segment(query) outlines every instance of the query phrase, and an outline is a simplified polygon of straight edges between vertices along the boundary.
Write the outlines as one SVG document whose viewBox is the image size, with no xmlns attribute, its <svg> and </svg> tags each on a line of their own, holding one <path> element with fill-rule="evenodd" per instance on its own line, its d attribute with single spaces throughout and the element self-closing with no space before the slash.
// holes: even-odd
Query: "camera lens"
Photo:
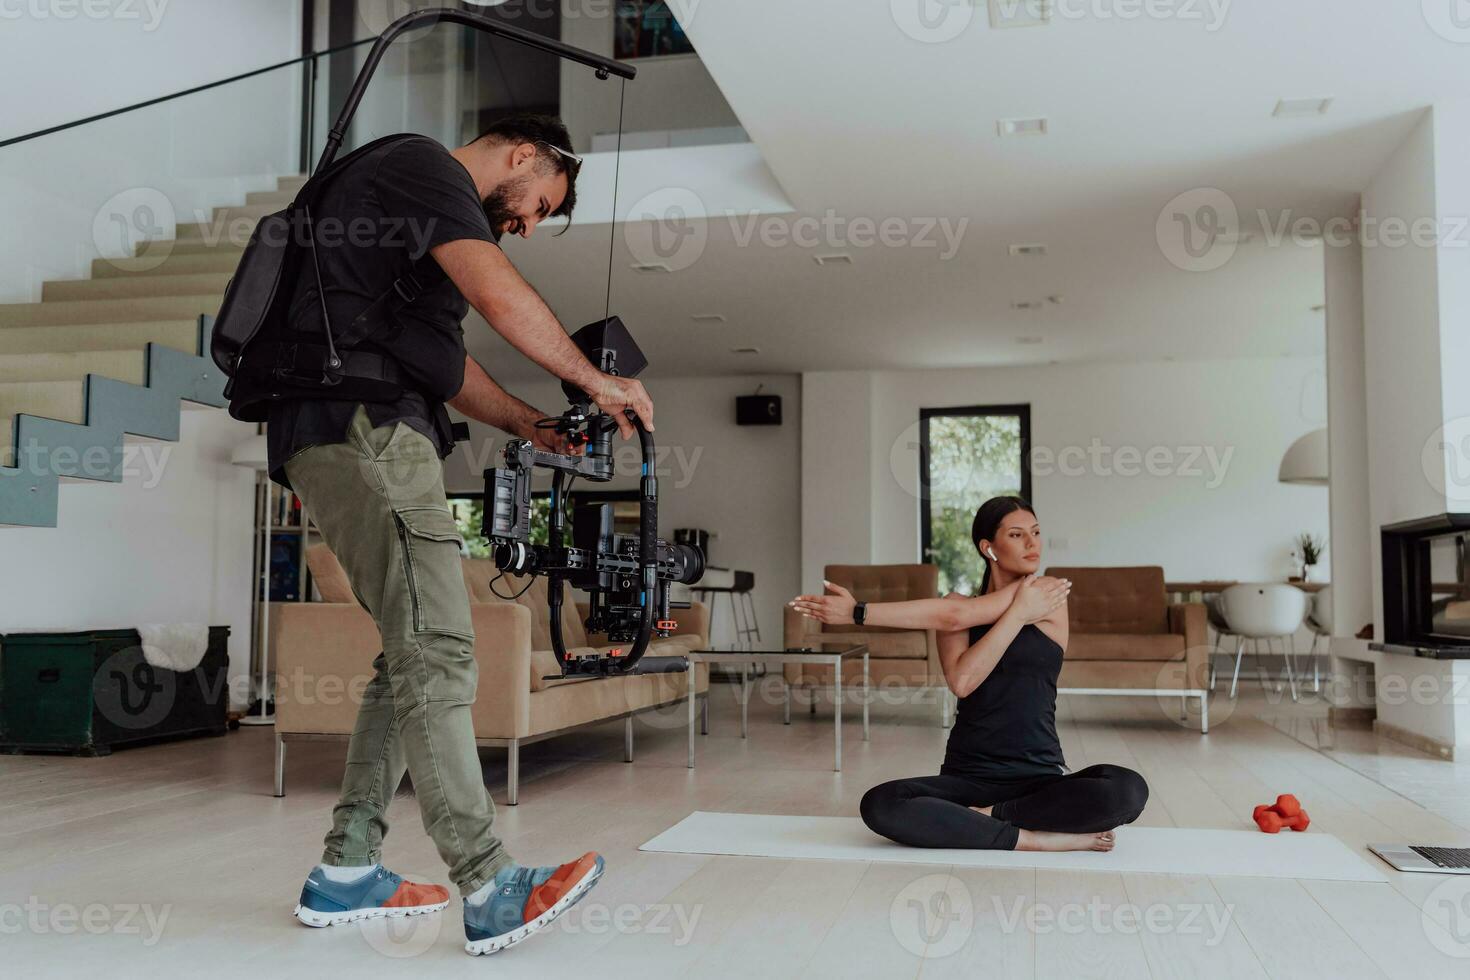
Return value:
<svg viewBox="0 0 1470 980">
<path fill-rule="evenodd" d="M 699 549 L 689 544 L 667 545 L 667 557 L 673 564 L 676 570 L 673 580 L 685 584 L 692 584 L 702 577 L 704 570 L 704 558 Z"/>
</svg>

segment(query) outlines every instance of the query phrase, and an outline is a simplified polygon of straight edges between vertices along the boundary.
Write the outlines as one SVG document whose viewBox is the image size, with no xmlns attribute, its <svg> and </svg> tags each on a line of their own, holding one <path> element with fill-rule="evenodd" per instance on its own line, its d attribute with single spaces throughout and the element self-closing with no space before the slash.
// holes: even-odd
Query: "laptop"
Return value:
<svg viewBox="0 0 1470 980">
<path fill-rule="evenodd" d="M 1402 843 L 1386 844 L 1368 844 L 1369 849 L 1396 869 L 1405 872 L 1421 872 L 1447 874 L 1470 874 L 1470 848 L 1406 844 Z"/>
</svg>

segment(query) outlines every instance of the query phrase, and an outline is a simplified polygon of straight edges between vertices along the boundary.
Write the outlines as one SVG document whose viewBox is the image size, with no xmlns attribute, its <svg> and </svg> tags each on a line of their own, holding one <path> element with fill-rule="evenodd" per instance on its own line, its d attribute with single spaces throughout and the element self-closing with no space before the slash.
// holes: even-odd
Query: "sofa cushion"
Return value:
<svg viewBox="0 0 1470 980">
<path fill-rule="evenodd" d="M 359 604 L 345 571 L 328 546 L 324 543 L 317 543 L 306 549 L 306 561 L 314 582 L 321 596 L 321 601 L 329 603 L 346 603 Z"/>
<path fill-rule="evenodd" d="M 1178 634 L 1117 634 L 1101 633 L 1079 634 L 1074 631 L 1070 634 L 1064 660 L 1115 661 L 1167 661 L 1183 659 L 1185 655 L 1185 636 Z"/>
<path fill-rule="evenodd" d="M 494 593 L 489 584 L 500 572 L 493 560 L 485 558 L 462 558 L 462 565 L 467 593 L 472 603 L 499 603 L 515 601 Z M 520 586 L 512 584 L 508 575 L 495 585 L 495 589 L 506 595 L 514 595 Z"/>
<path fill-rule="evenodd" d="M 1163 570 L 1158 566 L 1131 567 L 1056 567 L 1046 569 L 1046 575 L 1071 579 L 1072 589 L 1068 602 L 1071 634 L 1075 641 L 1077 634 L 1162 634 L 1168 631 L 1167 606 Z"/>
<path fill-rule="evenodd" d="M 828 565 L 824 567 L 824 575 L 827 580 L 848 589 L 857 600 L 867 602 L 889 602 L 938 597 L 938 566 L 928 564 L 891 564 L 887 565 Z M 892 627 L 840 625 L 826 626 L 820 626 L 820 632 L 862 632 L 874 634 L 902 634 L 910 631 Z M 919 633 L 921 643 L 924 636 Z"/>
<path fill-rule="evenodd" d="M 534 735 L 617 717 L 626 713 L 680 700 L 688 694 L 689 675 L 682 674 L 652 674 L 582 680 L 559 683 L 531 697 L 530 712 L 530 734 Z M 645 722 L 680 729 L 687 725 L 687 716 L 681 711 L 645 717 Z M 708 691 L 708 665 L 698 665 L 695 678 L 697 692 Z"/>
</svg>

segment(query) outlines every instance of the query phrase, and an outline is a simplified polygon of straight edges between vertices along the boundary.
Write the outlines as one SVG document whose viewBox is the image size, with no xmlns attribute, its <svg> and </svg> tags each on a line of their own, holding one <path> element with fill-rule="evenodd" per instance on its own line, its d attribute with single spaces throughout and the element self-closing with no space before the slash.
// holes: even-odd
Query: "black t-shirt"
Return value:
<svg viewBox="0 0 1470 980">
<path fill-rule="evenodd" d="M 1025 624 L 987 677 L 972 693 L 960 699 L 941 772 L 985 780 L 1019 779 L 1063 772 L 1065 763 L 1055 727 L 1057 682 L 1063 659 L 1063 649 L 1035 624 Z M 992 627 L 972 627 L 968 638 L 972 646 Z"/>
<path fill-rule="evenodd" d="M 311 208 L 328 314 L 338 334 L 435 245 L 466 238 L 496 243 L 471 175 L 440 143 L 417 135 L 371 151 L 332 177 Z M 434 421 L 462 385 L 465 353 L 461 323 L 469 305 L 457 288 L 428 259 L 433 279 L 440 280 L 397 314 L 403 329 L 382 334 L 353 348 L 382 353 L 394 358 L 417 387 L 395 402 L 365 404 L 374 427 L 403 421 L 434 441 L 442 458 L 453 450 L 452 436 Z M 343 442 L 357 402 L 309 399 L 273 403 L 267 424 L 269 466 L 272 480 L 289 487 L 282 464 L 293 454 L 307 446 Z M 321 307 L 314 273 L 306 260 L 295 285 L 289 310 L 290 332 L 305 343 L 323 343 Z"/>
</svg>

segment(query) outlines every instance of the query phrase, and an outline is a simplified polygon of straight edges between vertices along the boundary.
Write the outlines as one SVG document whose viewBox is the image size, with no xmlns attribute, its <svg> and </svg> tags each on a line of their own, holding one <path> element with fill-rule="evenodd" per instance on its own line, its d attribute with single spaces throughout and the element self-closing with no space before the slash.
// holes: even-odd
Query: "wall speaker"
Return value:
<svg viewBox="0 0 1470 980">
<path fill-rule="evenodd" d="M 780 395 L 751 395 L 736 397 L 736 425 L 782 425 L 782 409 Z"/>
</svg>

